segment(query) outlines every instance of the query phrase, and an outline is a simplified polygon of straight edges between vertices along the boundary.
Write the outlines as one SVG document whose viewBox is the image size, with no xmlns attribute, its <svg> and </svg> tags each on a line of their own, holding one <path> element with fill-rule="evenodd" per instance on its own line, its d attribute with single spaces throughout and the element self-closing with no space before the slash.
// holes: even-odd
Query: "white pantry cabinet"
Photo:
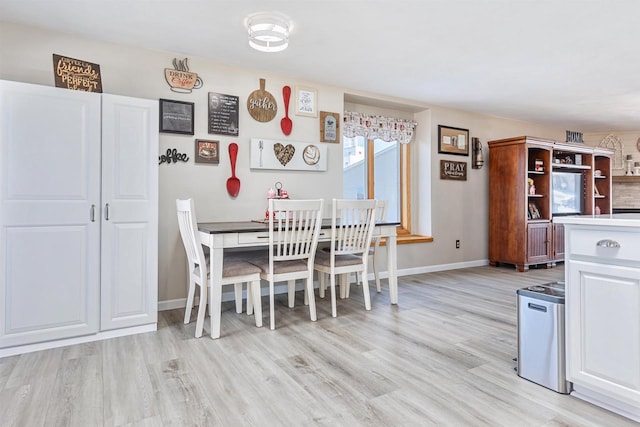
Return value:
<svg viewBox="0 0 640 427">
<path fill-rule="evenodd" d="M 566 283 L 566 321 L 567 379 L 574 384 L 574 395 L 640 422 L 640 216 L 619 216 L 613 215 L 593 220 L 593 224 L 579 224 L 565 223 L 566 239 L 565 269 Z M 581 221 L 577 219 L 567 221 Z"/>
<path fill-rule="evenodd" d="M 0 310 L 0 356 L 155 329 L 157 321 L 158 132 L 157 127 L 157 101 L 83 92 L 0 80 Z"/>
</svg>

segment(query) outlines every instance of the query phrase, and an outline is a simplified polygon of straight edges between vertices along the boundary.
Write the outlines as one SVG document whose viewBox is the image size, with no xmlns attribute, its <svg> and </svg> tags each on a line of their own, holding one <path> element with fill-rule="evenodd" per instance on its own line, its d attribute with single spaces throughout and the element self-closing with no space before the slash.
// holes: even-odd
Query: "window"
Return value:
<svg viewBox="0 0 640 427">
<path fill-rule="evenodd" d="M 343 137 L 343 197 L 360 199 L 373 198 L 388 201 L 387 214 L 387 220 L 401 224 L 398 230 L 398 237 L 410 234 L 410 169 L 409 164 L 410 144 L 401 144 L 397 141 L 387 142 L 380 139 L 368 140 L 361 136 L 351 138 Z"/>
</svg>

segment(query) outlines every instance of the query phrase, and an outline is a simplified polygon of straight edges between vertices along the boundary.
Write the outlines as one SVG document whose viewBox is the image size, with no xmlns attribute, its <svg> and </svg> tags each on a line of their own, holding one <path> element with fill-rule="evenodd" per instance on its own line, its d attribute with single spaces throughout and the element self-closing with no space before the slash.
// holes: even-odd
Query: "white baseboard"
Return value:
<svg viewBox="0 0 640 427">
<path fill-rule="evenodd" d="M 489 260 L 477 260 L 475 261 L 427 266 L 398 270 L 397 276 L 404 276 L 442 271 L 459 269 L 489 265 Z M 186 298 L 167 300 L 158 302 L 158 311 L 162 311 L 176 309 L 184 308 L 186 304 Z M 235 301 L 235 295 L 232 287 L 228 286 L 229 291 L 223 290 L 222 301 Z M 287 292 L 287 285 L 283 283 L 275 285 L 275 294 Z M 388 273 L 383 270 L 380 274 L 381 279 L 388 278 Z M 263 286 L 261 291 L 263 296 L 268 294 L 268 288 Z M 302 290 L 302 283 L 298 282 L 296 286 L 296 290 Z M 370 281 L 374 280 L 374 275 L 371 273 L 367 276 Z M 243 297 L 246 298 L 246 286 L 243 290 Z"/>
<path fill-rule="evenodd" d="M 157 330 L 157 323 L 145 325 L 100 332 L 94 334 L 77 337 L 24 345 L 17 346 L 0 349 L 0 358 L 26 353 L 55 348 L 77 344 L 85 343 L 136 334 L 155 331 Z"/>
</svg>

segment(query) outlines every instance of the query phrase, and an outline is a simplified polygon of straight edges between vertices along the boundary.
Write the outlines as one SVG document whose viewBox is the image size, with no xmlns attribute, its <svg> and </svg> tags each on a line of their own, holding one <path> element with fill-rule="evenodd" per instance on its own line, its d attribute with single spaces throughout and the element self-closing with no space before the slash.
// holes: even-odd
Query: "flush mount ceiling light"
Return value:
<svg viewBox="0 0 640 427">
<path fill-rule="evenodd" d="M 258 13 L 249 16 L 246 20 L 246 24 L 248 31 L 249 45 L 256 50 L 264 52 L 277 52 L 285 50 L 288 46 L 289 39 L 290 23 L 288 19 L 283 15 L 275 13 Z"/>
</svg>

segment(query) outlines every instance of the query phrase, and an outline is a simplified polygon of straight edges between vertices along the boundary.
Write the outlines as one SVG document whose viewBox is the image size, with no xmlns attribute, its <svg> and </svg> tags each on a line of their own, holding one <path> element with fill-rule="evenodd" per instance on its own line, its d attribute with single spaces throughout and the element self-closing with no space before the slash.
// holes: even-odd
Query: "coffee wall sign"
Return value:
<svg viewBox="0 0 640 427">
<path fill-rule="evenodd" d="M 172 91 L 180 93 L 191 93 L 193 89 L 198 89 L 203 86 L 203 82 L 197 73 L 189 72 L 188 58 L 181 60 L 174 58 L 173 61 L 174 69 L 165 68 L 165 78 Z"/>
<path fill-rule="evenodd" d="M 102 89 L 100 65 L 81 60 L 53 54 L 54 79 L 56 87 L 91 92 L 102 93 Z"/>
<path fill-rule="evenodd" d="M 446 160 L 440 160 L 440 179 L 466 181 L 467 179 L 467 162 L 452 161 Z"/>
</svg>

